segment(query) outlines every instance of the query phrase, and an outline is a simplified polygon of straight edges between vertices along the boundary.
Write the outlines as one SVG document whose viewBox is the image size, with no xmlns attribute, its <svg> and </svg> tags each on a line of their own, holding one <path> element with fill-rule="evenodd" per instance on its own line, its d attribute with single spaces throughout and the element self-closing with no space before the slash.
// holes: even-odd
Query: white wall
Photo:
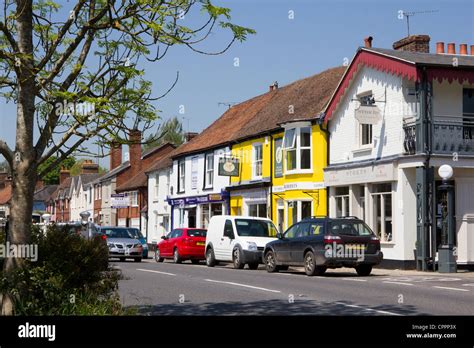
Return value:
<svg viewBox="0 0 474 348">
<path fill-rule="evenodd" d="M 416 116 L 416 104 L 413 97 L 404 92 L 403 86 L 413 85 L 407 81 L 403 81 L 401 77 L 392 75 L 369 68 L 363 67 L 356 75 L 334 113 L 329 123 L 330 139 L 330 164 L 344 163 L 383 157 L 404 153 L 403 144 L 404 137 L 403 128 L 403 117 Z M 359 138 L 359 125 L 355 117 L 355 111 L 359 106 L 359 102 L 354 100 L 357 95 L 371 90 L 382 116 L 382 121 L 373 126 L 374 147 L 365 151 L 358 151 Z"/>
<path fill-rule="evenodd" d="M 171 206 L 167 203 L 167 198 L 170 193 L 169 189 L 171 182 L 171 167 L 149 173 L 148 180 L 148 243 L 160 242 L 160 238 L 168 232 L 163 225 L 165 218 L 168 217 L 169 224 L 171 224 L 171 219 L 170 215 L 171 211 Z M 156 196 L 155 188 L 157 177 L 159 185 L 158 194 Z"/>
<path fill-rule="evenodd" d="M 211 193 L 220 193 L 222 189 L 223 189 L 230 184 L 230 178 L 227 176 L 218 176 L 218 163 L 219 157 L 224 155 L 226 153 L 230 153 L 230 149 L 228 147 L 222 148 L 213 151 L 215 156 L 214 159 L 214 170 L 213 189 L 203 190 L 204 180 L 204 163 L 205 153 L 202 153 L 185 157 L 185 191 L 178 194 L 178 160 L 173 160 L 173 170 L 171 178 L 171 185 L 173 188 L 173 198 L 204 195 Z M 192 162 L 192 158 L 197 158 L 198 164 L 197 166 L 198 170 L 197 177 L 198 177 L 196 189 L 191 188 L 191 184 L 192 174 L 191 176 Z"/>
</svg>

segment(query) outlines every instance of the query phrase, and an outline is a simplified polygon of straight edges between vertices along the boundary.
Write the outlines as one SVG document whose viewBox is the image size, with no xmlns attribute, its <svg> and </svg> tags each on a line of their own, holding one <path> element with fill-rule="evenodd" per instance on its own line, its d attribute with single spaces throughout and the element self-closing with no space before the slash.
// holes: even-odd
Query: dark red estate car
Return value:
<svg viewBox="0 0 474 348">
<path fill-rule="evenodd" d="M 162 237 L 162 241 L 158 243 L 155 254 L 155 260 L 158 262 L 162 262 L 167 258 L 172 259 L 176 263 L 180 263 L 185 260 L 190 260 L 194 263 L 198 263 L 202 260 L 205 260 L 205 245 L 207 229 L 187 228 L 179 228 L 172 231 L 167 235 Z"/>
</svg>

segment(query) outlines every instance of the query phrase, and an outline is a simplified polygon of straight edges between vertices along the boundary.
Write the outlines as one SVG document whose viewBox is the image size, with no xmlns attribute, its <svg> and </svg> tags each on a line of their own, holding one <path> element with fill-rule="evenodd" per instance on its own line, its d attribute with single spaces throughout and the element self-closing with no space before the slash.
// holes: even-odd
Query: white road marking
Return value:
<svg viewBox="0 0 474 348">
<path fill-rule="evenodd" d="M 344 280 L 355 281 L 361 282 L 365 282 L 368 281 L 364 279 L 350 278 L 341 278 Z"/>
<path fill-rule="evenodd" d="M 469 290 L 465 289 L 455 288 L 449 287 L 433 286 L 435 288 L 448 290 L 459 291 L 469 292 Z"/>
<path fill-rule="evenodd" d="M 406 285 L 413 286 L 414 284 L 402 282 L 387 281 L 383 281 L 383 283 L 395 284 L 402 285 Z"/>
<path fill-rule="evenodd" d="M 462 284 L 462 286 L 474 286 L 474 283 L 468 283 L 466 284 Z"/>
<path fill-rule="evenodd" d="M 270 292 L 277 293 L 281 293 L 281 291 L 275 290 L 259 287 L 252 286 L 244 284 L 232 282 L 222 281 L 215 280 L 209 279 L 205 279 L 205 281 L 210 282 L 219 283 L 237 286 L 243 287 L 260 290 Z"/>
<path fill-rule="evenodd" d="M 161 274 L 173 276 L 176 276 L 176 274 L 165 272 L 151 270 L 143 269 L 137 269 L 135 270 L 146 272 L 156 273 Z"/>
<path fill-rule="evenodd" d="M 334 302 L 337 304 L 342 305 L 348 307 L 354 308 L 358 308 L 367 311 L 371 311 L 376 312 L 381 314 L 385 314 L 397 316 L 402 316 L 402 314 L 382 310 L 378 310 L 361 306 L 356 305 L 352 305 L 340 302 Z"/>
</svg>

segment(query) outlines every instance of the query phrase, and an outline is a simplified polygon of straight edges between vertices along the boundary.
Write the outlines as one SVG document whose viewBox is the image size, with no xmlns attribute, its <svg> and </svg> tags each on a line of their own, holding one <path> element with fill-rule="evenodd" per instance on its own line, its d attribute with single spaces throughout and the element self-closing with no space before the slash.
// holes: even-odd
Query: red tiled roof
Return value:
<svg viewBox="0 0 474 348">
<path fill-rule="evenodd" d="M 347 67 L 336 67 L 324 71 L 318 74 L 294 82 L 288 85 L 266 93 L 236 105 L 227 110 L 223 115 L 197 136 L 189 142 L 182 145 L 172 154 L 173 158 L 229 144 L 232 141 L 243 139 L 278 129 L 281 123 L 302 119 L 315 119 L 323 111 Z"/>
</svg>

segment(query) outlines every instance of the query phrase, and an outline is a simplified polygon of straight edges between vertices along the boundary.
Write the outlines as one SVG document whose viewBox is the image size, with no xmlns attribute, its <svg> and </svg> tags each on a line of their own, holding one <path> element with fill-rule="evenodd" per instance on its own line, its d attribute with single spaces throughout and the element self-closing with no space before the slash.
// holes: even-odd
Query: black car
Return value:
<svg viewBox="0 0 474 348">
<path fill-rule="evenodd" d="M 275 272 L 288 269 L 289 266 L 304 266 L 306 274 L 310 276 L 324 274 L 327 268 L 354 267 L 360 276 L 366 276 L 370 274 L 373 266 L 379 264 L 384 256 L 380 250 L 380 241 L 370 228 L 361 220 L 355 217 L 336 218 L 320 217 L 311 217 L 291 226 L 283 235 L 278 235 L 278 240 L 268 243 L 265 247 L 263 257 L 268 272 Z"/>
</svg>

